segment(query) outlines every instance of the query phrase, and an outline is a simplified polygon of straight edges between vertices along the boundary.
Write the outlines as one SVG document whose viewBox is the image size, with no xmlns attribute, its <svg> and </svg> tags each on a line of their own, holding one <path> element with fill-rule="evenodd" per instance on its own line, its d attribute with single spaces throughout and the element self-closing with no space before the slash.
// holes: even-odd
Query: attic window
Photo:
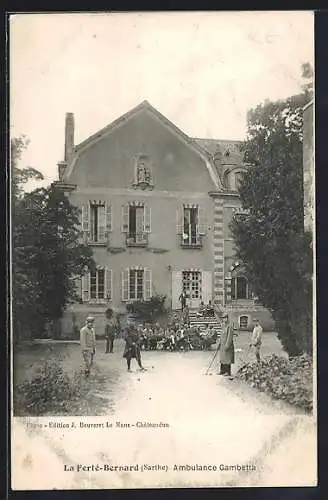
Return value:
<svg viewBox="0 0 328 500">
<path fill-rule="evenodd" d="M 225 155 L 226 157 L 230 156 L 230 151 L 228 150 L 226 150 Z"/>
</svg>

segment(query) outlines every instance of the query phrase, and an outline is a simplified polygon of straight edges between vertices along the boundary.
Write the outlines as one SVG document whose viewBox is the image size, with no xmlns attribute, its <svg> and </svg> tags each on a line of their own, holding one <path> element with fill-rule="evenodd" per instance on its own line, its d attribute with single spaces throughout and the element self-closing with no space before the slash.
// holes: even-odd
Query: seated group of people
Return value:
<svg viewBox="0 0 328 500">
<path fill-rule="evenodd" d="M 170 350 L 172 351 L 179 350 L 206 349 L 216 341 L 217 334 L 216 333 L 212 326 L 206 325 L 204 331 L 199 327 L 192 327 L 187 323 L 173 323 L 164 328 L 158 324 L 152 325 L 144 325 L 144 327 L 139 327 L 138 331 L 141 341 L 141 348 L 148 350 Z"/>
<path fill-rule="evenodd" d="M 201 301 L 199 309 L 196 314 L 198 315 L 196 316 L 207 317 L 214 317 L 214 308 L 211 301 L 210 299 L 207 305 L 205 305 L 203 301 Z"/>
</svg>

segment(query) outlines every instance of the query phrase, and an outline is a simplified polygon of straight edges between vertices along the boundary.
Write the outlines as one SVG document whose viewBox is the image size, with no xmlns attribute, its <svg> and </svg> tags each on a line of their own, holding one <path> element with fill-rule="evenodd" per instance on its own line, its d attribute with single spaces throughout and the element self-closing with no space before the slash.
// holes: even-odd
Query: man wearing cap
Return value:
<svg viewBox="0 0 328 500">
<path fill-rule="evenodd" d="M 224 311 L 221 316 L 223 321 L 222 332 L 221 334 L 218 348 L 220 352 L 220 370 L 219 374 L 222 375 L 231 377 L 231 366 L 234 362 L 234 349 L 233 332 L 233 328 L 229 320 L 229 315 Z"/>
<path fill-rule="evenodd" d="M 255 325 L 252 333 L 252 337 L 250 347 L 254 347 L 255 351 L 256 359 L 259 364 L 261 360 L 260 355 L 260 350 L 262 342 L 262 332 L 263 330 L 258 319 L 254 319 L 254 325 Z"/>
<path fill-rule="evenodd" d="M 123 358 L 125 358 L 127 362 L 127 367 L 129 372 L 131 372 L 131 360 L 135 358 L 142 372 L 147 370 L 142 366 L 140 346 L 140 342 L 141 340 L 139 336 L 136 328 L 132 324 L 128 324 L 128 325 L 125 337 L 125 346 L 123 354 Z"/>
<path fill-rule="evenodd" d="M 91 367 L 93 362 L 93 358 L 95 354 L 96 346 L 96 342 L 94 326 L 94 319 L 92 316 L 88 316 L 86 321 L 86 325 L 80 330 L 80 342 L 85 369 L 85 374 L 87 377 L 89 376 Z"/>
</svg>

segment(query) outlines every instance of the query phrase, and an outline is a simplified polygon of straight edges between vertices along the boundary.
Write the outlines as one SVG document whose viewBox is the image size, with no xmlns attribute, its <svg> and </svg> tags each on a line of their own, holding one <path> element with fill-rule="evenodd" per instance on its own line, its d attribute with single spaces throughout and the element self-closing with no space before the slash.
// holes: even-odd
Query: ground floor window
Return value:
<svg viewBox="0 0 328 500">
<path fill-rule="evenodd" d="M 90 298 L 93 299 L 104 299 L 105 297 L 105 270 L 103 269 L 97 269 L 99 270 L 95 270 L 90 273 Z"/>
<path fill-rule="evenodd" d="M 122 271 L 122 301 L 149 300 L 152 294 L 152 273 L 150 269 L 137 266 L 129 268 Z"/>
<path fill-rule="evenodd" d="M 98 267 L 94 269 L 88 274 L 82 277 L 82 301 L 85 302 L 91 301 L 94 302 L 101 302 L 105 301 L 112 300 L 112 270 L 102 267 Z"/>
<path fill-rule="evenodd" d="M 130 270 L 129 283 L 129 295 L 130 299 L 135 300 L 135 299 L 140 300 L 144 299 L 143 298 L 144 282 L 144 270 Z"/>
<path fill-rule="evenodd" d="M 238 276 L 240 277 L 233 277 L 231 281 L 231 297 L 233 300 L 244 299 L 248 299 L 252 298 L 252 294 L 250 285 L 249 284 L 247 279 L 243 276 Z"/>
<path fill-rule="evenodd" d="M 240 316 L 239 321 L 239 327 L 242 329 L 244 329 L 248 327 L 248 316 L 244 315 L 242 316 Z"/>
</svg>

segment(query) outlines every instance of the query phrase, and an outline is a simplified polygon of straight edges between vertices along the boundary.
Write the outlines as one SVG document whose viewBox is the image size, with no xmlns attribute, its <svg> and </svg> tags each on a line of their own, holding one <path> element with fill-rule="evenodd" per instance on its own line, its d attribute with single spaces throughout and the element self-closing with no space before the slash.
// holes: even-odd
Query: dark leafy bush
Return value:
<svg viewBox="0 0 328 500">
<path fill-rule="evenodd" d="M 252 387 L 269 394 L 276 399 L 282 400 L 292 405 L 303 409 L 308 412 L 311 412 L 313 408 L 313 367 L 312 358 L 308 355 L 304 354 L 293 358 L 287 359 L 274 354 L 258 363 L 253 363 L 247 364 L 240 368 L 235 377 L 248 383 Z"/>
<path fill-rule="evenodd" d="M 127 305 L 127 311 L 134 316 L 138 320 L 139 320 L 151 323 L 155 321 L 159 317 L 166 313 L 165 303 L 166 295 L 154 295 L 150 300 L 146 301 L 138 301 L 131 303 Z"/>
<path fill-rule="evenodd" d="M 26 380 L 17 386 L 14 393 L 14 406 L 16 414 L 42 415 L 47 412 L 56 413 L 56 411 L 63 411 L 71 400 L 78 397 L 83 383 L 83 377 L 82 372 L 78 371 L 71 377 L 64 371 L 58 360 L 46 360 L 36 372 L 34 376 L 31 380 Z"/>
</svg>

